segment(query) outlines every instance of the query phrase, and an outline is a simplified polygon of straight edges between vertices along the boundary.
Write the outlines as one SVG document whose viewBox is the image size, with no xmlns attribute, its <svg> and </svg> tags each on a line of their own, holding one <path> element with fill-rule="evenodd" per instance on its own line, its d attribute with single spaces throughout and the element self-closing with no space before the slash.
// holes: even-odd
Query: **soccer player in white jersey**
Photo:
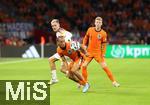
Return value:
<svg viewBox="0 0 150 105">
<path fill-rule="evenodd" d="M 62 28 L 61 27 L 58 19 L 53 19 L 51 22 L 51 26 L 54 32 L 56 32 L 56 37 L 58 38 L 60 36 L 64 36 L 65 38 L 65 40 L 66 42 L 71 41 L 72 34 L 64 29 Z M 52 77 L 49 84 L 51 85 L 58 82 L 56 71 L 56 67 L 55 62 L 58 60 L 60 60 L 60 57 L 58 53 L 56 53 L 49 58 L 49 62 L 51 70 Z"/>
</svg>

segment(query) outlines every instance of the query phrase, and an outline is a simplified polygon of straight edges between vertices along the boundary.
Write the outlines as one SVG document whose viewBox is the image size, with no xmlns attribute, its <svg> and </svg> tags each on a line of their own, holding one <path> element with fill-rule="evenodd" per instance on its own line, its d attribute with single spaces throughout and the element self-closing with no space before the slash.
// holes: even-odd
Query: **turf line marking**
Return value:
<svg viewBox="0 0 150 105">
<path fill-rule="evenodd" d="M 8 61 L 5 62 L 1 62 L 0 65 L 9 64 L 20 63 L 33 61 L 38 61 L 43 59 L 25 59 L 27 60 L 22 60 L 10 61 L 6 62 Z"/>
</svg>

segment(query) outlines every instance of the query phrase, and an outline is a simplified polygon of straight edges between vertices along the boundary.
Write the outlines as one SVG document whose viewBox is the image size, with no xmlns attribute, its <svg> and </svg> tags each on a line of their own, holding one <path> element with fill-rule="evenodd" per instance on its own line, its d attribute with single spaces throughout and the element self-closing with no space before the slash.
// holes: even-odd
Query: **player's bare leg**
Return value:
<svg viewBox="0 0 150 105">
<path fill-rule="evenodd" d="M 55 62 L 59 59 L 57 59 L 52 56 L 53 57 L 51 57 L 47 60 L 49 60 L 49 66 L 50 64 L 52 79 L 51 77 L 50 83 L 47 83 L 51 85 L 57 83 L 58 81 L 56 73 L 56 67 Z"/>
<path fill-rule="evenodd" d="M 89 87 L 90 87 L 88 83 L 87 83 L 79 72 L 80 66 L 78 63 L 74 63 L 73 67 L 71 68 L 71 72 L 73 72 L 73 73 L 79 80 L 79 84 L 83 85 L 84 87 L 83 86 L 83 91 L 81 92 L 85 92 L 84 93 L 88 91 Z"/>
<path fill-rule="evenodd" d="M 86 83 L 83 78 L 81 74 L 80 76 L 79 70 L 80 66 L 73 63 L 71 64 L 70 64 L 68 68 L 63 64 L 61 67 L 61 69 L 60 69 L 62 73 L 64 73 L 67 77 L 75 82 L 79 83 L 83 85 L 87 84 Z"/>
<path fill-rule="evenodd" d="M 86 83 L 84 79 L 80 73 L 79 74 L 80 65 L 78 63 L 74 63 L 70 71 L 82 82 L 84 83 L 82 84 Z"/>
<path fill-rule="evenodd" d="M 68 74 L 68 78 L 72 80 L 77 83 L 79 83 L 80 80 L 72 73 L 70 71 Z"/>
<path fill-rule="evenodd" d="M 108 68 L 106 63 L 105 62 L 101 62 L 100 64 L 103 69 L 109 78 L 111 80 L 114 87 L 119 87 L 121 85 L 115 81 L 117 80 L 115 80 L 113 75 L 110 69 Z"/>
<path fill-rule="evenodd" d="M 67 67 L 63 64 L 62 63 L 60 70 L 60 71 L 66 75 L 66 77 L 67 77 L 75 82 L 77 82 L 78 84 L 79 80 L 79 79 L 75 77 L 73 73 L 69 70 L 66 70 L 69 68 L 65 68 Z"/>
</svg>

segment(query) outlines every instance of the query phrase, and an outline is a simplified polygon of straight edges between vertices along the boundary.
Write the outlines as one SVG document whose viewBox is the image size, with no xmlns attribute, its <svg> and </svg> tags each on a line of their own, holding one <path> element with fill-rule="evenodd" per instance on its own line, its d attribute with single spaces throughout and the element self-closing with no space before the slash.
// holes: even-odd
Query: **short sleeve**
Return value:
<svg viewBox="0 0 150 105">
<path fill-rule="evenodd" d="M 107 42 L 107 33 L 105 31 L 103 34 L 102 42 L 105 43 Z"/>
<path fill-rule="evenodd" d="M 57 52 L 61 58 L 63 55 L 59 47 L 57 48 Z"/>
<path fill-rule="evenodd" d="M 86 33 L 83 40 L 83 45 L 87 45 L 89 38 L 90 28 L 89 28 Z"/>
<path fill-rule="evenodd" d="M 70 42 L 72 38 L 72 33 L 71 33 L 68 31 L 66 31 L 65 35 L 67 36 L 65 38 L 66 42 Z"/>
</svg>

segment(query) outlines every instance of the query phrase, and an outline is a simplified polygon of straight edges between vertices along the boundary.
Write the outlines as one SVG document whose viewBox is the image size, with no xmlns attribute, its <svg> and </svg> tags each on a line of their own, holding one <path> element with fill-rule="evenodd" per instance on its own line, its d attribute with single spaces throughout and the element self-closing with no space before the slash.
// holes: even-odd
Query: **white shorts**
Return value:
<svg viewBox="0 0 150 105">
<path fill-rule="evenodd" d="M 53 58 L 60 60 L 58 59 L 62 59 L 61 58 L 58 53 L 56 53 L 50 57 L 55 57 Z"/>
<path fill-rule="evenodd" d="M 63 65 L 63 63 L 61 59 L 61 58 L 58 53 L 56 53 L 49 58 L 51 58 L 52 57 L 56 59 L 61 61 L 61 65 Z M 67 56 L 65 56 L 66 59 L 68 63 L 72 60 Z"/>
</svg>

